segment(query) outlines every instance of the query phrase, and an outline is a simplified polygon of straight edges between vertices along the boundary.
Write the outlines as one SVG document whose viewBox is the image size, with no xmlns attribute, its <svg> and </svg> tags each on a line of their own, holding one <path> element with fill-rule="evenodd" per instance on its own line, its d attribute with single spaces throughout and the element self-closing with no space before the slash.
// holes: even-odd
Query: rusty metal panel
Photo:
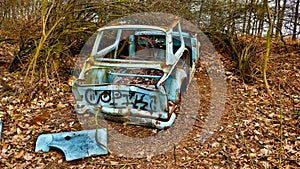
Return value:
<svg viewBox="0 0 300 169">
<path fill-rule="evenodd" d="M 99 129 L 97 130 L 87 130 L 72 132 L 67 132 L 51 134 L 43 134 L 39 136 L 36 142 L 35 152 L 41 151 L 45 152 L 49 152 L 50 148 L 57 148 L 63 152 L 65 156 L 66 161 L 70 161 L 87 157 L 108 154 L 107 145 L 107 133 L 106 129 Z"/>
</svg>

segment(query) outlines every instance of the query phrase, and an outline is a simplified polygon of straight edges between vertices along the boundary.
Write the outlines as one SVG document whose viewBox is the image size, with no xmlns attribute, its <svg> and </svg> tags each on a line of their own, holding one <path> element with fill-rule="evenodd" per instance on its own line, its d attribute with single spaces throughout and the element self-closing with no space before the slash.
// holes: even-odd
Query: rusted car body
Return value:
<svg viewBox="0 0 300 169">
<path fill-rule="evenodd" d="M 185 91 L 195 72 L 196 64 L 199 58 L 199 50 L 200 44 L 197 40 L 197 35 L 181 31 L 180 20 L 174 20 L 171 24 L 164 26 L 134 25 L 121 25 L 107 26 L 99 29 L 90 56 L 85 62 L 79 76 L 72 84 L 72 90 L 76 100 L 76 112 L 80 114 L 83 113 L 93 113 L 100 112 L 103 117 L 107 119 L 132 124 L 150 126 L 161 129 L 168 127 L 173 124 L 176 117 L 174 111 L 179 102 L 181 94 Z"/>
</svg>

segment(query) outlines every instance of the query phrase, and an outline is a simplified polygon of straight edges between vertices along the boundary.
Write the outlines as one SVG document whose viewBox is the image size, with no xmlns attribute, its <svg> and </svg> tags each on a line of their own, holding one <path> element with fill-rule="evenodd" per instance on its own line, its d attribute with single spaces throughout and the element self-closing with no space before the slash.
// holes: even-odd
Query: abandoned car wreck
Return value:
<svg viewBox="0 0 300 169">
<path fill-rule="evenodd" d="M 186 90 L 189 83 L 194 76 L 196 65 L 199 59 L 199 52 L 200 44 L 197 39 L 197 34 L 183 32 L 180 25 L 180 20 L 176 19 L 166 26 L 134 25 L 125 25 L 120 24 L 112 26 L 107 26 L 99 29 L 89 58 L 85 61 L 78 78 L 72 83 L 72 89 L 76 102 L 76 111 L 78 114 L 99 112 L 104 118 L 125 123 L 138 125 L 151 126 L 159 129 L 163 129 L 172 125 L 176 117 L 175 110 L 180 101 L 181 95 Z"/>
</svg>

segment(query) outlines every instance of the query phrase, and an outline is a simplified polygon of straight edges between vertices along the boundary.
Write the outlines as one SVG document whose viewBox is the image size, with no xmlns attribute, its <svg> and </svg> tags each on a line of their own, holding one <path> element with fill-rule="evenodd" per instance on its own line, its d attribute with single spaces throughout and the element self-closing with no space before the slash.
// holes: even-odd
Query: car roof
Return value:
<svg viewBox="0 0 300 169">
<path fill-rule="evenodd" d="M 143 29 L 154 29 L 159 30 L 164 32 L 168 32 L 169 31 L 177 25 L 177 24 L 181 21 L 177 18 L 168 23 L 164 22 L 164 24 L 152 24 L 154 25 L 146 24 L 129 24 L 125 21 L 121 21 L 113 23 L 108 26 L 105 26 L 98 29 L 98 31 L 113 29 L 132 29 L 136 28 Z"/>
</svg>

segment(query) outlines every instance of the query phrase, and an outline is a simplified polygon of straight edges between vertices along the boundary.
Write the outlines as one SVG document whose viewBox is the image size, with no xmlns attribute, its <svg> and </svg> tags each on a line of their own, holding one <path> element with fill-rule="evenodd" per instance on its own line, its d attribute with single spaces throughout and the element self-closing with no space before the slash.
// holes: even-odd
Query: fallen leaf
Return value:
<svg viewBox="0 0 300 169">
<path fill-rule="evenodd" d="M 24 157 L 23 158 L 28 161 L 32 159 L 33 157 L 34 156 L 30 155 L 30 153 L 25 153 Z"/>
<path fill-rule="evenodd" d="M 50 116 L 48 112 L 46 112 L 44 113 L 39 115 L 31 120 L 31 123 L 33 123 L 37 124 L 45 122 L 46 120 L 50 118 Z"/>
<path fill-rule="evenodd" d="M 116 161 L 110 161 L 110 164 L 113 165 L 118 165 L 120 163 Z"/>
<path fill-rule="evenodd" d="M 24 153 L 24 150 L 22 150 L 18 152 L 16 156 L 15 154 L 15 158 L 18 159 L 22 157 L 23 157 Z"/>
<path fill-rule="evenodd" d="M 57 105 L 58 110 L 59 109 L 62 109 L 66 107 L 64 104 L 60 103 Z"/>
</svg>

